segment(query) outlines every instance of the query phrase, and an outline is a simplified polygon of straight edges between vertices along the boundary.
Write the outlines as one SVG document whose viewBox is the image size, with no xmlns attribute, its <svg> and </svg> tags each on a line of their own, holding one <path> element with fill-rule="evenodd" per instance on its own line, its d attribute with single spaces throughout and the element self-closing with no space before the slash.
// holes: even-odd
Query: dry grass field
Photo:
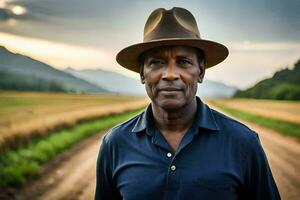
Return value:
<svg viewBox="0 0 300 200">
<path fill-rule="evenodd" d="M 30 140 L 33 136 L 45 134 L 62 127 L 69 127 L 79 122 L 115 113 L 120 113 L 125 111 L 139 108 L 146 105 L 149 101 L 144 97 L 120 96 L 98 95 L 84 95 L 74 94 L 52 93 L 18 92 L 0 92 L 0 150 L 4 148 L 7 145 L 12 146 L 20 141 L 25 141 Z"/>
<path fill-rule="evenodd" d="M 223 105 L 227 107 L 232 108 L 261 116 L 284 121 L 300 124 L 300 102 L 290 101 L 267 100 L 244 99 L 217 99 L 219 100 L 215 100 L 205 101 L 209 104 Z"/>
</svg>

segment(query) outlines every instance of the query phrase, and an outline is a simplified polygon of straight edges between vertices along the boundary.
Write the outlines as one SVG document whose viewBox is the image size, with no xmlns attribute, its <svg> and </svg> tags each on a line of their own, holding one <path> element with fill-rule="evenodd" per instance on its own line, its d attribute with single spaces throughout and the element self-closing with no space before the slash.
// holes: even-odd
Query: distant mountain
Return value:
<svg viewBox="0 0 300 200">
<path fill-rule="evenodd" d="M 262 80 L 252 87 L 242 91 L 237 91 L 234 96 L 235 97 L 253 98 L 262 99 L 266 99 L 289 100 L 300 100 L 300 58 L 294 65 L 293 69 L 286 68 L 282 70 L 278 71 L 270 78 Z"/>
<path fill-rule="evenodd" d="M 71 68 L 67 68 L 65 71 L 69 73 L 80 78 L 88 81 L 97 85 L 101 86 L 106 89 L 113 92 L 123 94 L 146 95 L 144 87 L 140 82 L 140 80 L 128 77 L 124 75 L 115 72 L 102 70 L 103 69 L 98 69 L 92 70 L 94 69 L 82 70 L 75 70 Z M 199 87 L 197 95 L 204 98 L 224 98 L 231 97 L 237 89 L 236 87 L 228 86 L 224 84 L 215 81 L 205 80 L 203 84 L 199 85 Z"/>
<path fill-rule="evenodd" d="M 209 79 L 204 79 L 203 83 L 202 84 L 198 84 L 198 89 L 197 94 L 199 97 L 206 98 L 229 98 L 233 96 L 233 94 L 239 89 L 236 87 L 227 85 L 223 83 L 215 81 L 207 80 Z"/>
<path fill-rule="evenodd" d="M 95 84 L 96 85 L 100 86 L 112 92 L 121 94 L 138 95 L 146 95 L 145 88 L 144 90 L 144 85 L 142 85 L 138 79 L 135 79 L 115 72 L 98 69 L 97 69 L 75 70 L 71 68 L 66 68 L 65 71 L 77 77 Z"/>
<path fill-rule="evenodd" d="M 81 93 L 99 93 L 108 92 L 108 91 L 100 87 L 86 81 L 78 78 L 68 73 L 61 71 L 50 66 L 44 63 L 38 61 L 26 56 L 18 54 L 15 54 L 9 51 L 5 47 L 0 47 L 0 77 L 2 77 L 0 80 L 0 89 L 5 90 L 22 90 L 45 91 L 71 91 Z"/>
</svg>

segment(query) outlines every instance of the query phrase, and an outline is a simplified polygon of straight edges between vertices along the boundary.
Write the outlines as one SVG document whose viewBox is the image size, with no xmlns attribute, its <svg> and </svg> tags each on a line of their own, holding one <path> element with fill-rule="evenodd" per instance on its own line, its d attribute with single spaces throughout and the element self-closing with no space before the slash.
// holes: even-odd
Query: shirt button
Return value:
<svg viewBox="0 0 300 200">
<path fill-rule="evenodd" d="M 172 165 L 171 168 L 172 171 L 175 171 L 176 170 L 176 166 L 174 165 Z"/>
<path fill-rule="evenodd" d="M 173 155 L 171 153 L 167 153 L 167 157 L 171 158 L 170 157 Z"/>
</svg>

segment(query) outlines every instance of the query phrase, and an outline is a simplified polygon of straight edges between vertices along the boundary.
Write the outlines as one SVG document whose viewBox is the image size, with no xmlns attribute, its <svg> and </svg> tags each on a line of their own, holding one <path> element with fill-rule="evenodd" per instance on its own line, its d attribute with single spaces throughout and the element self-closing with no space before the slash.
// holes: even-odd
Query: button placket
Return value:
<svg viewBox="0 0 300 200">
<path fill-rule="evenodd" d="M 167 159 L 169 163 L 167 175 L 167 186 L 166 184 L 167 189 L 173 190 L 179 187 L 179 179 L 178 174 L 179 172 L 176 163 L 178 163 L 174 160 L 176 160 L 176 156 L 175 152 L 174 154 L 169 151 L 167 151 L 165 155 L 167 156 L 166 161 Z"/>
<path fill-rule="evenodd" d="M 170 170 L 174 172 L 176 170 L 176 166 L 173 164 L 172 164 L 174 157 L 171 162 Z M 172 158 L 172 153 L 168 152 L 167 155 L 168 158 Z"/>
</svg>

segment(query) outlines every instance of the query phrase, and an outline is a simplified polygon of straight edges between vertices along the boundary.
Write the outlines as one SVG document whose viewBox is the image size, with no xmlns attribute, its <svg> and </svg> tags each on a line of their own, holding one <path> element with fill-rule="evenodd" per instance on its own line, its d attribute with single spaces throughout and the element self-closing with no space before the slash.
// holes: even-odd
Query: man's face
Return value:
<svg viewBox="0 0 300 200">
<path fill-rule="evenodd" d="M 176 110 L 190 103 L 195 97 L 197 89 L 197 84 L 198 80 L 203 78 L 205 70 L 203 62 L 199 63 L 196 50 L 194 48 L 181 46 L 172 46 L 174 47 L 156 48 L 145 53 L 143 71 L 141 74 L 141 80 L 145 83 L 145 87 L 148 95 L 154 104 L 166 110 Z"/>
</svg>

